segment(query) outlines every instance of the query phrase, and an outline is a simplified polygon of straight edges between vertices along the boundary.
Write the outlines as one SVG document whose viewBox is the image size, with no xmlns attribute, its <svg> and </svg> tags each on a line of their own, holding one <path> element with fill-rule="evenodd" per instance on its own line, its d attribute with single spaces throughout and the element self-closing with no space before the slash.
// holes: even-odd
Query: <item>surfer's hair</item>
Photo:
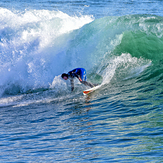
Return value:
<svg viewBox="0 0 163 163">
<path fill-rule="evenodd" d="M 64 78 L 65 75 L 68 79 L 68 74 L 64 73 L 60 76 L 63 78 Z"/>
</svg>

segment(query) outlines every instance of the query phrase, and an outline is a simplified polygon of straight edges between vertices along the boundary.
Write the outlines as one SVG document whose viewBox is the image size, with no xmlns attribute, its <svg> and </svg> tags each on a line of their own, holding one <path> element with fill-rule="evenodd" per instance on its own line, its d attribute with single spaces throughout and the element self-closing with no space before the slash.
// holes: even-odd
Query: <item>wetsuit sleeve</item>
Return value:
<svg viewBox="0 0 163 163">
<path fill-rule="evenodd" d="M 68 72 L 68 75 L 72 78 L 76 77 L 79 78 L 81 76 L 79 75 L 78 75 L 76 70 L 74 71 L 75 70 Z"/>
<path fill-rule="evenodd" d="M 81 77 L 76 73 L 74 73 L 74 76 L 78 78 Z"/>
<path fill-rule="evenodd" d="M 79 79 L 80 79 L 80 75 L 79 75 L 80 73 L 79 69 L 77 69 L 73 72 L 74 74 L 73 75 Z"/>
</svg>

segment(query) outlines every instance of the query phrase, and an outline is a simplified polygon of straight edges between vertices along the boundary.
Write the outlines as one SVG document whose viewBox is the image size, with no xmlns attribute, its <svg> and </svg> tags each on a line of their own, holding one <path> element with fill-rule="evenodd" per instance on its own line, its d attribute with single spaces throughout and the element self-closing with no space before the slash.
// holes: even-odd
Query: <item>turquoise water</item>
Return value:
<svg viewBox="0 0 163 163">
<path fill-rule="evenodd" d="M 0 83 L 0 146 L 0 162 L 143 162 L 163 162 L 163 123 L 162 119 L 163 97 L 163 26 L 162 1 L 72 1 L 49 1 L 41 0 L 33 1 L 26 0 L 22 1 L 0 1 L 0 74 L 1 78 Z M 63 81 L 60 76 L 63 72 L 67 72 L 77 67 L 84 67 L 87 71 L 87 75 L 88 81 L 95 83 L 102 84 L 100 88 L 88 96 L 83 96 L 82 91 L 87 88 L 75 80 L 75 89 L 72 93 L 69 81 Z"/>
</svg>

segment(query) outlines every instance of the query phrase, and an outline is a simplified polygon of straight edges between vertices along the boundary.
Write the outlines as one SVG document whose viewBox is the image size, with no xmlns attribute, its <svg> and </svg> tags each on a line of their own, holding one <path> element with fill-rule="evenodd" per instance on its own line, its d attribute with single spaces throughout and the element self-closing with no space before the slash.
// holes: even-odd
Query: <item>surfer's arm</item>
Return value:
<svg viewBox="0 0 163 163">
<path fill-rule="evenodd" d="M 82 79 L 79 77 L 81 76 L 76 73 L 73 73 L 74 76 L 78 78 L 81 83 Z"/>
<path fill-rule="evenodd" d="M 74 89 L 74 82 L 73 78 L 70 79 L 71 85 L 71 91 L 75 90 Z"/>
</svg>

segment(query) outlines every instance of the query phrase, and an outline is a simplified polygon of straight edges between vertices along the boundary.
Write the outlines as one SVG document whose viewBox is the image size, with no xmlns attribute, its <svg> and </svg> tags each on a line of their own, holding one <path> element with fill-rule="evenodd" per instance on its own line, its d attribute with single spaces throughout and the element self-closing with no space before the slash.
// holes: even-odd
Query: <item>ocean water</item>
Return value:
<svg viewBox="0 0 163 163">
<path fill-rule="evenodd" d="M 0 7 L 0 125 L 0 162 L 12 162 L 16 163 L 21 162 L 94 162 L 120 162 L 159 163 L 163 162 L 163 49 L 163 1 L 159 0 L 155 1 L 148 0 L 144 1 L 125 0 L 121 1 L 103 0 L 99 1 L 87 0 L 82 1 L 74 0 L 65 1 L 55 0 L 7 0 L 0 0 Z M 86 87 L 75 80 L 75 89 L 72 93 L 69 81 L 63 81 L 60 76 L 63 72 L 67 72 L 78 67 L 86 68 L 88 81 L 102 85 L 100 88 L 88 96 L 84 96 L 82 92 Z"/>
</svg>

